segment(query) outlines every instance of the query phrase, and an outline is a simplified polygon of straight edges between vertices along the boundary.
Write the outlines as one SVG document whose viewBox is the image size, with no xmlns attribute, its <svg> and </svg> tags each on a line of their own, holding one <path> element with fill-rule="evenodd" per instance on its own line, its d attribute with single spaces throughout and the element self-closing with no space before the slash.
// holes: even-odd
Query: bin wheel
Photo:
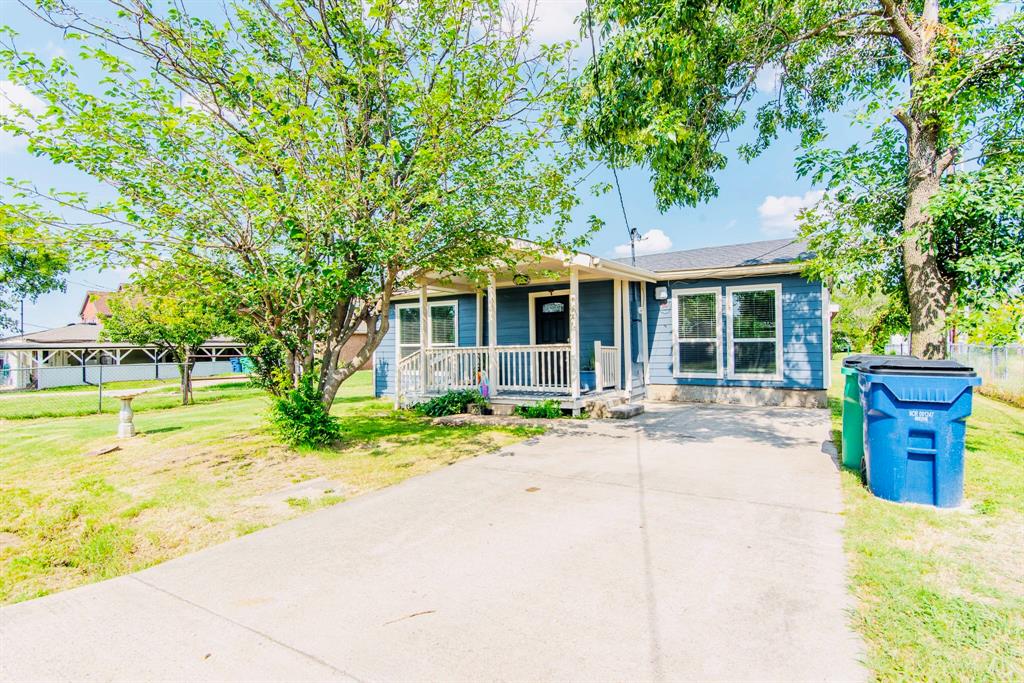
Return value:
<svg viewBox="0 0 1024 683">
<path fill-rule="evenodd" d="M 860 469 L 859 473 L 862 484 L 867 485 L 867 457 L 862 457 L 860 465 Z"/>
</svg>

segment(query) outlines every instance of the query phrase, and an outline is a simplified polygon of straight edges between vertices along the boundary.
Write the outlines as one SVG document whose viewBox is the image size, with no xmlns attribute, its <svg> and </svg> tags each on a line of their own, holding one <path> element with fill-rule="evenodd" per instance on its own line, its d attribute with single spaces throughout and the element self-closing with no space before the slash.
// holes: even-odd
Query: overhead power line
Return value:
<svg viewBox="0 0 1024 683">
<path fill-rule="evenodd" d="M 612 172 L 613 178 L 630 244 L 631 264 L 636 267 L 636 255 L 635 244 L 638 237 L 638 230 L 630 225 L 620 184 L 614 160 L 609 166 Z M 588 29 L 593 61 L 595 95 L 600 109 L 602 105 L 601 90 L 600 92 L 598 61 L 594 31 L 592 9 L 589 0 L 587 0 L 586 5 Z"/>
</svg>

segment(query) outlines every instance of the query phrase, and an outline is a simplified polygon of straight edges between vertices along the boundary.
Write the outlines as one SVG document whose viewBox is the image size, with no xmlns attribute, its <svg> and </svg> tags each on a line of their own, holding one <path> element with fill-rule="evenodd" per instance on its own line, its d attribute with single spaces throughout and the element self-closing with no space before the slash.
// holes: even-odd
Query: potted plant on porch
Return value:
<svg viewBox="0 0 1024 683">
<path fill-rule="evenodd" d="M 581 365 L 580 374 L 580 392 L 585 393 L 595 390 L 597 383 L 594 353 L 591 351 L 585 356 Z"/>
</svg>

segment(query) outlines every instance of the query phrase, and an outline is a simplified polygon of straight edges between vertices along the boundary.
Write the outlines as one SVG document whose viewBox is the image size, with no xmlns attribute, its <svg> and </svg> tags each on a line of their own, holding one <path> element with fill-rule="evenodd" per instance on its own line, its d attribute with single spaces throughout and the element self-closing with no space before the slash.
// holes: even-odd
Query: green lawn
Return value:
<svg viewBox="0 0 1024 683">
<path fill-rule="evenodd" d="M 0 395 L 0 419 L 31 419 L 43 417 L 64 417 L 97 414 L 100 408 L 96 387 L 82 387 L 70 392 L 45 391 Z M 193 391 L 194 401 L 199 404 L 222 400 L 260 396 L 262 391 L 249 385 L 248 379 L 238 381 L 196 385 Z M 172 385 L 139 395 L 131 402 L 136 412 L 177 407 L 181 404 L 177 381 Z M 124 382 L 104 386 L 102 413 L 114 413 L 120 410 L 120 401 L 111 393 L 141 387 L 121 386 L 132 383 Z"/>
<path fill-rule="evenodd" d="M 970 507 L 967 511 L 942 511 L 921 506 L 902 506 L 875 498 L 865 488 L 856 474 L 845 470 L 842 477 L 846 508 L 845 544 L 850 557 L 852 590 L 859 602 L 854 623 L 868 643 L 868 665 L 880 680 L 1024 680 L 1024 410 L 976 395 L 973 414 L 968 423 L 965 495 Z M 840 445 L 842 377 L 836 361 L 830 399 L 836 445 Z"/>
<path fill-rule="evenodd" d="M 408 478 L 466 457 L 507 445 L 539 430 L 518 428 L 442 427 L 407 412 L 393 412 L 389 403 L 370 396 L 370 373 L 365 371 L 344 384 L 333 411 L 343 419 L 344 443 L 335 449 L 295 451 L 280 445 L 266 427 L 267 399 L 261 395 L 229 396 L 206 404 L 141 412 L 135 421 L 141 435 L 129 440 L 115 440 L 116 418 L 111 415 L 0 421 L 0 602 L 14 602 L 133 571 Z M 316 496 L 294 495 L 268 502 L 265 496 L 310 479 L 328 479 L 331 487 Z M 95 456 L 89 453 L 114 444 L 121 450 Z"/>
<path fill-rule="evenodd" d="M 114 391 L 143 388 L 166 387 L 171 390 L 177 390 L 180 386 L 180 380 L 177 376 L 172 378 L 113 381 L 104 381 L 104 391 L 110 390 Z M 95 392 L 97 387 L 89 385 L 74 385 L 62 387 L 51 387 L 40 389 L 19 391 L 13 393 L 22 394 L 62 393 L 77 392 Z M 224 373 L 215 375 L 205 375 L 201 377 L 193 377 L 193 382 L 201 385 L 205 380 L 235 378 L 241 380 L 245 380 L 245 375 L 237 373 Z M 128 367 L 133 367 L 129 366 L 106 366 L 113 369 Z"/>
</svg>

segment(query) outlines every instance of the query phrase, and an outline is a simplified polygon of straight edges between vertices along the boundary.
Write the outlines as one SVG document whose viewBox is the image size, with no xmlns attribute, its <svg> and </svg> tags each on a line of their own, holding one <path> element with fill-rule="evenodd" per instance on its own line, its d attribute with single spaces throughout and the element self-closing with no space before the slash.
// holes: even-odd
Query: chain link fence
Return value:
<svg viewBox="0 0 1024 683">
<path fill-rule="evenodd" d="M 974 368 L 983 381 L 983 387 L 994 390 L 1020 401 L 1024 400 L 1024 346 L 1020 345 L 1001 346 L 961 343 L 954 343 L 949 346 L 949 358 Z"/>
<path fill-rule="evenodd" d="M 171 407 L 181 404 L 180 377 L 177 365 L 170 363 L 141 364 L 66 366 L 23 368 L 0 368 L 0 419 L 27 419 L 41 417 L 58 417 L 117 412 L 121 406 L 117 395 L 130 392 L 140 394 L 132 401 L 135 411 Z M 226 361 L 196 362 L 192 375 L 194 399 L 203 402 L 241 396 L 258 392 L 249 386 L 248 376 L 239 362 Z"/>
</svg>

